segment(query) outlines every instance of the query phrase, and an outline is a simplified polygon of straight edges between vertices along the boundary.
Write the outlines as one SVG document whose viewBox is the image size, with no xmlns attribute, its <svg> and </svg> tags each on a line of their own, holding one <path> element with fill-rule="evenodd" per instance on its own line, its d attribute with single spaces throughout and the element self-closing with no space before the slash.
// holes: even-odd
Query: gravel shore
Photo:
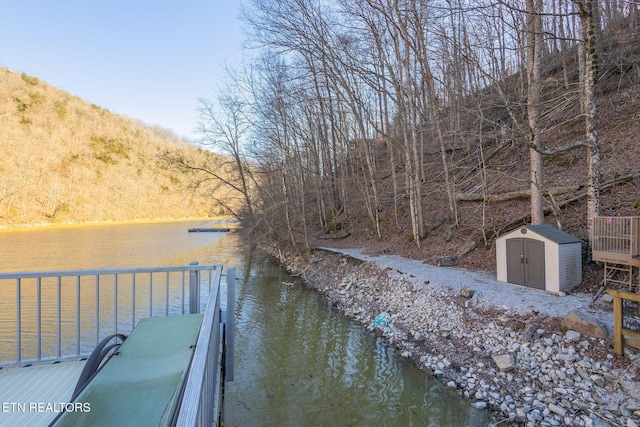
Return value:
<svg viewBox="0 0 640 427">
<path fill-rule="evenodd" d="M 326 249 L 315 251 L 308 261 L 272 247 L 270 252 L 293 274 L 324 295 L 352 319 L 384 336 L 402 357 L 411 358 L 422 369 L 432 374 L 449 387 L 454 388 L 477 407 L 495 411 L 500 425 L 550 426 L 621 426 L 632 427 L 640 425 L 639 356 L 628 349 L 625 358 L 614 355 L 610 340 L 590 337 L 560 327 L 560 320 L 574 309 L 584 309 L 607 325 L 612 325 L 611 307 L 603 303 L 589 310 L 591 295 L 578 294 L 561 297 L 526 288 L 499 283 L 490 275 L 463 270 L 434 266 L 392 255 L 369 256 L 356 249 Z M 380 326 L 374 328 L 375 320 L 389 320 Z M 472 296 L 460 296 L 470 290 Z"/>
</svg>

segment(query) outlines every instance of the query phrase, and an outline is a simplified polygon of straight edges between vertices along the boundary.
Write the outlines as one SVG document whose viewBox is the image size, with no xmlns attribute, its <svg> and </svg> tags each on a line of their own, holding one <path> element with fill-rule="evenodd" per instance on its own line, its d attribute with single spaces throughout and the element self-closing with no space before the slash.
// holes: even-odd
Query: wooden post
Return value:
<svg viewBox="0 0 640 427">
<path fill-rule="evenodd" d="M 623 317 L 622 309 L 623 305 L 621 296 L 613 293 L 613 291 L 606 291 L 613 296 L 613 307 L 614 329 L 614 351 L 617 355 L 624 356 L 624 341 L 622 333 Z"/>
</svg>

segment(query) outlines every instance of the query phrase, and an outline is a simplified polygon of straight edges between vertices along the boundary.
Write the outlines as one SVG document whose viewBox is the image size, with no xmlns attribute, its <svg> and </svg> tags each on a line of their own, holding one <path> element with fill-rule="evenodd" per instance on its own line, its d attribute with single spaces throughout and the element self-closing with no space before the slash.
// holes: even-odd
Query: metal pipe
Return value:
<svg viewBox="0 0 640 427">
<path fill-rule="evenodd" d="M 132 275 L 132 288 L 131 309 L 131 329 L 132 331 L 135 327 L 135 303 L 136 305 L 135 296 L 135 284 L 136 282 L 135 277 L 136 277 L 134 272 Z"/>
<path fill-rule="evenodd" d="M 118 274 L 114 274 L 114 304 L 113 302 L 114 308 L 114 329 L 115 333 L 118 333 Z"/>
<path fill-rule="evenodd" d="M 95 321 L 96 335 L 96 345 L 98 345 L 100 341 L 99 328 L 100 323 L 99 320 L 100 315 L 99 296 L 99 277 L 100 277 L 97 273 L 95 276 L 95 299 L 96 297 L 95 305 L 96 309 L 95 310 L 95 315 L 96 323 Z"/>
<path fill-rule="evenodd" d="M 199 284 L 199 274 L 197 270 L 193 270 L 190 272 L 189 293 L 189 313 L 192 314 L 199 313 L 199 293 L 200 289 Z M 191 266 L 196 266 L 199 264 L 195 261 L 188 264 Z"/>
<path fill-rule="evenodd" d="M 62 339 L 61 316 L 61 278 L 59 275 L 57 278 L 57 352 L 56 354 L 59 359 L 61 356 Z"/>
<path fill-rule="evenodd" d="M 185 271 L 183 271 L 182 274 L 182 293 L 181 302 L 182 300 L 181 309 L 181 314 L 184 315 L 185 313 Z"/>
<path fill-rule="evenodd" d="M 170 278 L 169 276 L 169 272 L 166 272 L 166 284 L 165 303 L 165 315 L 168 316 L 169 314 L 169 292 L 170 294 L 169 283 Z"/>
<path fill-rule="evenodd" d="M 236 269 L 235 268 L 229 268 L 227 272 L 227 291 L 225 337 L 225 380 L 229 381 L 233 381 L 234 377 L 234 349 L 235 335 L 234 331 L 235 327 L 235 296 L 236 274 Z"/>
<path fill-rule="evenodd" d="M 39 276 L 36 281 L 36 359 L 40 360 L 42 355 L 41 342 L 41 337 L 42 333 L 41 328 L 41 279 Z"/>
<path fill-rule="evenodd" d="M 149 317 L 153 317 L 153 273 L 149 271 Z"/>
<path fill-rule="evenodd" d="M 38 272 L 30 271 L 22 272 L 0 273 L 0 280 L 9 279 L 26 278 L 51 277 L 62 276 L 60 277 L 75 276 L 90 276 L 98 274 L 103 275 L 143 273 L 148 273 L 149 271 L 158 272 L 166 272 L 199 271 L 207 269 L 213 269 L 218 266 L 214 264 L 194 264 L 192 263 L 186 266 L 169 266 L 124 268 L 87 269 L 61 270 L 42 271 Z"/>
<path fill-rule="evenodd" d="M 21 279 L 17 277 L 16 282 L 16 313 L 17 319 L 16 326 L 17 330 L 16 333 L 17 337 L 16 342 L 17 347 L 16 352 L 16 358 L 19 363 L 22 359 L 21 354 Z"/>
<path fill-rule="evenodd" d="M 77 342 L 77 347 L 76 356 L 81 354 L 80 344 L 81 330 L 81 322 L 80 299 L 80 290 L 81 292 L 80 283 L 80 277 L 78 274 L 76 281 L 76 320 Z"/>
</svg>

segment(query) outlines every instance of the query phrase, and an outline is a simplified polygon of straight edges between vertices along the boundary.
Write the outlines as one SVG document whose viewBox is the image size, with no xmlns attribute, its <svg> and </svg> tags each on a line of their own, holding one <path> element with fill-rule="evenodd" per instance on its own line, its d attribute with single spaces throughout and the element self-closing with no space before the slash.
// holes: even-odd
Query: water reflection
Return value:
<svg viewBox="0 0 640 427">
<path fill-rule="evenodd" d="M 238 290 L 235 381 L 226 385 L 225 424 L 231 426 L 284 426 L 317 425 L 349 426 L 372 425 L 409 426 L 471 426 L 486 425 L 490 422 L 486 413 L 476 410 L 440 384 L 431 380 L 409 363 L 398 359 L 392 350 L 381 341 L 333 310 L 322 297 L 300 285 L 294 286 L 283 284 L 296 281 L 266 259 L 246 255 L 244 273 L 240 277 Z"/>
<path fill-rule="evenodd" d="M 203 263 L 215 263 L 226 261 L 237 260 L 239 255 L 237 237 L 234 233 L 187 233 L 188 228 L 221 226 L 213 221 L 182 221 L 180 222 L 83 226 L 56 228 L 33 228 L 6 230 L 0 230 L 0 271 L 36 271 L 60 269 L 76 269 L 117 267 L 166 266 L 185 265 L 192 261 Z"/>
</svg>

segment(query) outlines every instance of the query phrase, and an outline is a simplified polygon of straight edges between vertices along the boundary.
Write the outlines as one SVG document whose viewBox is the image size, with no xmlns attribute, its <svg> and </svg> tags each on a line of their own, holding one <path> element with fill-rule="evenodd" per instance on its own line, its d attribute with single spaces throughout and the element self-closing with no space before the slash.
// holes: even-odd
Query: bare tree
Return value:
<svg viewBox="0 0 640 427">
<path fill-rule="evenodd" d="M 229 160 L 221 165 L 231 175 L 222 181 L 242 196 L 246 209 L 246 214 L 252 219 L 254 215 L 254 210 L 252 204 L 252 190 L 254 182 L 250 165 L 247 160 L 247 154 L 243 147 L 246 142 L 247 133 L 251 124 L 247 116 L 247 104 L 238 93 L 234 92 L 234 86 L 229 85 L 220 93 L 215 103 L 205 99 L 200 99 L 200 121 L 197 129 L 202 136 L 199 144 L 215 149 Z"/>
<path fill-rule="evenodd" d="M 544 195 L 552 198 L 544 180 L 543 157 L 582 147 L 588 150 L 592 199 L 597 201 L 598 158 L 592 73 L 597 60 L 597 0 L 558 0 L 478 1 L 340 0 L 332 2 L 317 0 L 252 0 L 247 19 L 255 47 L 262 49 L 279 71 L 265 66 L 257 72 L 253 119 L 256 144 L 262 147 L 260 170 L 266 174 L 256 181 L 268 183 L 263 195 L 256 196 L 260 211 L 274 213 L 269 222 L 285 224 L 292 242 L 307 234 L 310 223 L 323 232 L 334 230 L 337 215 L 347 219 L 360 203 L 379 239 L 383 237 L 382 225 L 394 216 L 396 227 L 401 228 L 400 214 L 405 207 L 416 246 L 426 235 L 425 216 L 438 210 L 425 195 L 441 189 L 448 202 L 443 208 L 455 225 L 465 222 L 458 211 L 455 190 L 460 185 L 482 189 L 485 204 L 497 199 L 488 194 L 492 156 L 511 147 L 529 151 L 528 189 L 512 193 L 531 195 L 531 222 L 544 223 Z M 550 138 L 551 130 L 577 118 L 586 120 L 585 140 L 562 145 Z M 579 45 L 585 46 L 579 59 L 592 68 L 582 67 L 579 92 L 568 71 Z M 465 172 L 472 158 L 477 160 L 476 175 Z M 611 4 L 604 17 L 612 19 L 620 6 Z M 580 95 L 583 113 L 570 110 Z M 485 149 L 495 138 L 505 145 L 491 150 Z M 381 175 L 393 179 L 388 191 L 380 179 Z M 553 68 L 563 77 L 545 77 L 544 73 Z M 479 105 L 480 99 L 495 103 L 490 106 Z M 392 198 L 394 210 L 385 210 Z M 590 217 L 598 209 L 589 206 Z"/>
<path fill-rule="evenodd" d="M 543 170 L 542 155 L 539 150 L 541 146 L 540 136 L 539 117 L 541 86 L 541 66 L 543 42 L 542 35 L 542 0 L 526 0 L 527 14 L 526 18 L 527 62 L 527 114 L 529 131 L 530 157 L 531 216 L 531 224 L 544 224 L 544 211 L 542 194 L 543 188 Z"/>
<path fill-rule="evenodd" d="M 593 219 L 600 214 L 600 189 L 601 183 L 600 174 L 600 148 L 596 124 L 597 115 L 594 90 L 597 78 L 597 71 L 598 62 L 596 36 L 596 20 L 595 9 L 598 3 L 594 0 L 573 0 L 579 11 L 582 30 L 582 37 L 584 61 L 585 66 L 581 77 L 582 85 L 581 95 L 585 126 L 585 144 L 587 155 L 587 174 L 588 178 L 587 203 L 587 222 L 589 242 L 593 241 Z"/>
</svg>

